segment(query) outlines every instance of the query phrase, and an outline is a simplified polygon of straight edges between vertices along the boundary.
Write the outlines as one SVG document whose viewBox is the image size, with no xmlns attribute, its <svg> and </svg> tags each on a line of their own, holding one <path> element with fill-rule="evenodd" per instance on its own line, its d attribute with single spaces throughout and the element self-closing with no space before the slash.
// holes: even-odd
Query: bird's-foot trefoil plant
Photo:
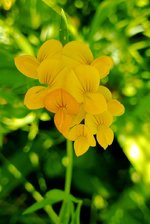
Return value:
<svg viewBox="0 0 150 224">
<path fill-rule="evenodd" d="M 24 99 L 25 106 L 30 110 L 34 110 L 43 108 L 54 115 L 54 123 L 57 129 L 64 137 L 66 139 L 67 159 L 65 186 L 65 191 L 61 190 L 55 189 L 48 192 L 42 200 L 34 204 L 25 211 L 26 214 L 48 206 L 48 213 L 53 223 L 57 224 L 66 223 L 79 224 L 80 208 L 81 208 L 82 200 L 76 198 L 70 194 L 73 162 L 73 152 L 77 157 L 82 156 L 92 147 L 96 147 L 96 140 L 101 147 L 105 149 L 112 144 L 114 138 L 114 134 L 111 126 L 115 117 L 124 114 L 124 106 L 117 100 L 113 98 L 112 94 L 108 88 L 101 84 L 101 80 L 108 75 L 113 65 L 113 61 L 111 57 L 107 56 L 102 56 L 98 58 L 94 58 L 92 52 L 88 46 L 88 44 L 80 40 L 69 41 L 63 45 L 61 40 L 51 39 L 44 42 L 39 49 L 36 57 L 28 55 L 20 55 L 15 57 L 15 64 L 18 70 L 24 75 L 37 80 L 39 84 L 30 88 L 26 93 Z M 52 207 L 52 205 L 61 201 L 63 202 L 58 216 Z"/>
</svg>

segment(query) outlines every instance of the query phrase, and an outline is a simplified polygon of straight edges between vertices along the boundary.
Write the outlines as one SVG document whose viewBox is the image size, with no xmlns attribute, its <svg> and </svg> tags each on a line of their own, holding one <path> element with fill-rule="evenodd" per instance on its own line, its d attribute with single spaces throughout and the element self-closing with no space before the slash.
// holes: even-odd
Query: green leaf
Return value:
<svg viewBox="0 0 150 224">
<path fill-rule="evenodd" d="M 60 223 L 63 224 L 69 224 L 70 222 L 71 214 L 72 216 L 72 211 L 74 208 L 73 204 L 71 200 L 68 199 L 64 201 L 62 206 L 61 208 L 60 217 L 59 215 L 60 219 Z"/>
<path fill-rule="evenodd" d="M 92 42 L 93 41 L 93 37 L 94 35 L 102 26 L 104 22 L 111 14 L 117 5 L 118 5 L 123 2 L 124 2 L 124 0 L 116 1 L 111 1 L 107 0 L 105 1 L 104 1 L 100 4 L 99 5 L 97 9 L 96 8 L 96 12 L 92 20 L 92 22 L 90 27 L 89 38 L 88 37 L 89 42 Z"/>
<path fill-rule="evenodd" d="M 80 201 L 77 206 L 76 210 L 73 216 L 71 224 L 80 224 L 80 214 L 82 202 Z"/>
<path fill-rule="evenodd" d="M 47 205 L 51 205 L 61 201 L 64 200 L 65 196 L 66 196 L 65 192 L 62 191 L 57 189 L 54 189 L 50 191 L 46 194 L 46 197 L 42 200 L 33 204 L 33 205 L 26 209 L 24 213 L 22 214 L 28 214 L 36 211 L 46 206 Z"/>
<path fill-rule="evenodd" d="M 68 24 L 66 15 L 63 9 L 58 6 L 54 1 L 50 0 L 44 0 L 42 1 L 46 4 L 59 15 L 60 15 L 60 25 L 59 34 L 59 38 L 63 45 L 67 43 L 69 40 Z"/>
<path fill-rule="evenodd" d="M 78 199 L 72 195 L 70 194 L 69 196 L 70 200 L 76 203 L 81 203 L 83 201 L 79 199 Z"/>
<path fill-rule="evenodd" d="M 61 15 L 61 8 L 54 2 L 56 1 L 50 0 L 41 0 L 47 5 L 54 11 L 59 15 Z"/>
<path fill-rule="evenodd" d="M 69 40 L 68 26 L 67 19 L 65 13 L 63 9 L 61 9 L 61 18 L 60 25 L 59 36 L 60 40 L 64 46 Z"/>
<path fill-rule="evenodd" d="M 63 191 L 58 189 L 53 189 L 55 190 L 51 190 L 46 193 L 46 197 L 49 198 L 50 198 L 51 201 L 55 200 L 54 201 L 57 199 L 60 199 L 60 197 L 63 201 L 64 199 L 72 201 L 76 203 L 80 203 L 83 202 L 79 199 L 78 199 L 72 195 L 67 193 Z"/>
<path fill-rule="evenodd" d="M 46 198 L 49 198 L 51 202 L 51 204 L 57 203 L 57 202 L 62 200 L 66 197 L 66 193 L 63 191 L 58 189 L 54 189 L 49 191 L 46 193 Z"/>
<path fill-rule="evenodd" d="M 44 199 L 40 201 L 33 204 L 33 205 L 26 209 L 24 213 L 22 214 L 28 214 L 36 211 L 46 206 L 47 205 L 52 205 L 59 202 L 63 200 L 65 200 L 69 203 L 71 203 L 71 201 L 73 201 L 77 203 L 82 201 L 78 199 L 77 199 L 73 196 L 65 193 L 64 191 L 57 189 L 53 189 L 46 193 L 46 195 Z M 68 203 L 66 206 L 67 210 L 68 208 Z"/>
<path fill-rule="evenodd" d="M 34 212 L 40 209 L 45 207 L 46 205 L 50 204 L 50 200 L 47 198 L 44 199 L 40 201 L 35 203 L 24 211 L 23 214 L 26 215 L 24 214 L 29 214 Z"/>
</svg>

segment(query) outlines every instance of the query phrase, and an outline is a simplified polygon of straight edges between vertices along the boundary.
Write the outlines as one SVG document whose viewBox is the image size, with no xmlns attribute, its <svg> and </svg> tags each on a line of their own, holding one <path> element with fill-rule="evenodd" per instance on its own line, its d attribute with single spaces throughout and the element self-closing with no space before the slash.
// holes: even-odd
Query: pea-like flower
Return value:
<svg viewBox="0 0 150 224">
<path fill-rule="evenodd" d="M 101 79 L 108 75 L 110 70 L 111 69 L 113 65 L 113 61 L 111 57 L 107 56 L 102 56 L 98 58 L 94 59 L 93 55 L 88 45 L 80 41 L 71 41 L 64 46 L 63 51 L 63 60 L 65 64 L 73 68 L 78 66 L 81 65 L 90 65 L 96 68 L 98 71 Z"/>
<path fill-rule="evenodd" d="M 57 60 L 53 59 L 49 60 L 45 60 L 38 66 L 37 71 L 39 82 L 42 85 L 32 87 L 28 90 L 25 96 L 24 103 L 29 109 L 36 109 L 43 108 L 44 106 L 44 99 L 47 94 L 51 91 L 60 87 L 61 87 L 60 79 L 59 76 L 62 76 L 62 73 L 65 73 L 65 70 L 61 63 Z"/>
<path fill-rule="evenodd" d="M 87 127 L 88 127 L 91 132 L 91 133 L 96 134 L 96 137 L 99 144 L 105 149 L 107 148 L 107 146 L 112 144 L 114 136 L 112 129 L 110 127 L 113 121 L 113 117 L 110 112 L 107 111 L 99 115 L 95 115 L 87 114 L 85 118 L 85 123 Z"/>
<path fill-rule="evenodd" d="M 63 47 L 60 41 L 52 39 L 45 42 L 40 48 L 36 57 L 29 55 L 23 55 L 15 57 L 15 63 L 18 70 L 25 75 L 31 78 L 38 79 L 38 75 L 37 70 L 38 66 L 42 63 L 43 60 L 50 59 L 56 59 L 61 60 L 61 63 L 68 67 L 74 68 L 80 65 L 90 65 L 94 67 L 98 70 L 101 79 L 108 75 L 109 72 L 113 65 L 113 60 L 110 58 L 112 57 L 104 56 L 94 59 L 93 55 L 89 47 L 84 43 L 80 41 L 72 41 L 68 43 Z"/>
<path fill-rule="evenodd" d="M 48 58 L 51 59 L 55 59 L 60 57 L 60 53 L 62 50 L 62 44 L 57 40 L 52 39 L 45 42 L 40 48 L 38 52 L 37 57 L 32 56 L 30 55 L 26 55 L 16 56 L 15 59 L 15 64 L 18 70 L 25 75 L 31 78 L 38 79 L 38 74 L 37 69 L 41 63 L 43 61 Z"/>
<path fill-rule="evenodd" d="M 79 111 L 79 105 L 73 96 L 63 89 L 57 89 L 53 91 L 52 91 L 45 97 L 44 102 L 45 108 L 49 111 L 55 113 L 54 120 L 55 124 L 57 128 L 62 134 L 66 135 L 68 131 L 68 130 L 71 126 L 74 118 L 75 116 Z"/>
<path fill-rule="evenodd" d="M 105 97 L 99 91 L 100 77 L 98 72 L 97 69 L 89 65 L 81 65 L 76 68 L 72 69 L 69 74 L 65 77 L 64 87 L 72 94 L 79 103 L 83 104 L 83 106 L 84 110 L 88 113 L 95 114 L 99 114 L 107 110 L 107 105 Z"/>
<path fill-rule="evenodd" d="M 124 112 L 124 106 L 117 100 L 113 98 L 109 89 L 104 86 L 100 85 L 101 79 L 108 75 L 114 61 L 109 56 L 104 56 L 94 59 L 93 55 L 89 47 L 84 43 L 80 41 L 71 41 L 64 46 L 57 40 L 47 40 L 40 48 L 36 57 L 28 55 L 23 55 L 15 57 L 15 63 L 18 70 L 26 76 L 39 80 L 39 85 L 30 88 L 25 95 L 24 104 L 30 109 L 37 109 L 45 107 L 49 111 L 54 114 L 54 123 L 59 132 L 67 139 L 74 141 L 75 155 L 80 156 L 87 152 L 90 146 L 94 147 L 96 144 L 95 136 L 100 145 L 105 149 L 112 144 L 114 136 L 111 126 L 114 116 L 121 116 Z"/>
<path fill-rule="evenodd" d="M 96 142 L 94 137 L 92 133 L 88 127 L 86 125 L 82 124 L 79 124 L 70 129 L 70 131 L 68 135 L 68 139 L 74 141 L 74 147 L 76 155 L 79 156 L 83 155 L 84 153 L 88 151 L 89 147 L 92 146 L 92 147 L 96 146 Z"/>
<path fill-rule="evenodd" d="M 110 113 L 114 116 L 121 116 L 125 111 L 125 109 L 123 105 L 117 100 L 112 98 L 112 95 L 109 89 L 104 86 L 99 86 L 99 91 L 105 98 L 107 102 L 107 108 Z"/>
</svg>

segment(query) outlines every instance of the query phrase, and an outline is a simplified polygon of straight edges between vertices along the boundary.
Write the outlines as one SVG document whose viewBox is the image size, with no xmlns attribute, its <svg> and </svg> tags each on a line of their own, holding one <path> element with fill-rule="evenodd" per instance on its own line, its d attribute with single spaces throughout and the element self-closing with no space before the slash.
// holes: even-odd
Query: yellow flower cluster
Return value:
<svg viewBox="0 0 150 224">
<path fill-rule="evenodd" d="M 45 42 L 40 48 L 36 57 L 25 55 L 15 57 L 15 63 L 17 68 L 20 72 L 29 77 L 38 80 L 41 85 L 30 88 L 25 95 L 24 104 L 30 109 L 36 109 L 45 107 L 49 111 L 55 114 L 54 117 L 54 121 L 57 128 L 67 139 L 74 141 L 74 147 L 76 155 L 79 156 L 83 154 L 88 150 L 90 146 L 94 147 L 96 144 L 95 135 L 98 142 L 105 150 L 112 143 L 114 136 L 112 129 L 110 127 L 113 121 L 113 117 L 122 115 L 124 112 L 124 106 L 118 101 L 112 98 L 112 94 L 107 87 L 100 85 L 101 79 L 107 76 L 113 64 L 111 57 L 104 56 L 94 59 L 92 52 L 86 44 L 80 41 L 71 41 L 64 46 L 57 40 L 52 39 Z"/>
</svg>

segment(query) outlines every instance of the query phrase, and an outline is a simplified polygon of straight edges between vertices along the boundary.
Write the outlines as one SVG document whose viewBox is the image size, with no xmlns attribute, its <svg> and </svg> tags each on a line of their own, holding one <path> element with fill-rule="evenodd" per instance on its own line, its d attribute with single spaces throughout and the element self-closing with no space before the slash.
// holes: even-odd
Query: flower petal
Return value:
<svg viewBox="0 0 150 224">
<path fill-rule="evenodd" d="M 95 138 L 94 137 L 92 133 L 88 127 L 86 125 L 82 124 L 79 124 L 70 129 L 68 135 L 68 139 L 72 140 L 73 141 L 74 141 L 80 137 L 84 137 L 86 138 L 86 142 L 88 142 L 88 145 L 91 146 L 95 146 L 96 144 Z"/>
<path fill-rule="evenodd" d="M 100 81 L 99 75 L 97 70 L 93 67 L 89 65 L 81 65 L 83 66 L 79 66 L 75 69 L 74 70 L 75 74 L 82 86 L 82 89 L 83 93 L 88 92 L 96 92 L 98 90 Z"/>
<path fill-rule="evenodd" d="M 76 100 L 75 100 L 73 96 L 71 96 L 68 92 L 63 89 L 58 89 L 54 90 L 47 95 L 44 101 L 44 104 L 47 110 L 49 110 L 51 112 L 57 112 L 60 108 L 64 108 L 68 114 L 74 114 L 78 113 L 79 109 L 79 105 Z"/>
<path fill-rule="evenodd" d="M 84 102 L 84 108 L 86 112 L 95 115 L 93 114 L 98 114 L 102 113 L 107 110 L 107 104 L 105 99 L 103 95 L 99 93 L 88 93 L 85 95 Z"/>
<path fill-rule="evenodd" d="M 60 132 L 66 136 L 68 132 L 68 128 L 69 129 L 73 119 L 73 116 L 69 114 L 67 114 L 66 110 L 62 109 L 61 109 L 57 111 L 54 117 L 54 122 L 56 126 L 56 127 Z"/>
<path fill-rule="evenodd" d="M 111 125 L 113 121 L 113 117 L 111 113 L 109 111 L 105 111 L 104 113 L 97 115 L 95 115 L 97 121 L 97 125 L 101 125 L 110 126 Z"/>
<path fill-rule="evenodd" d="M 81 64 L 91 64 L 91 63 L 93 60 L 93 56 L 91 51 L 88 46 L 84 43 L 80 41 L 72 41 L 70 42 L 64 46 L 63 51 L 63 60 L 65 64 L 65 65 L 69 66 L 74 67 Z"/>
<path fill-rule="evenodd" d="M 78 137 L 79 136 L 80 136 L 79 132 L 79 128 L 77 127 L 80 125 L 75 125 L 77 126 L 72 127 L 69 131 L 67 138 L 72 141 L 75 141 Z M 82 136 L 82 131 L 81 134 Z"/>
<path fill-rule="evenodd" d="M 67 90 L 79 103 L 82 103 L 84 99 L 84 96 L 86 92 L 95 92 L 98 90 L 99 86 L 99 82 L 100 80 L 98 72 L 94 67 L 87 65 L 81 65 L 83 66 L 78 66 L 78 67 L 72 70 L 68 68 L 67 68 L 63 70 L 58 78 L 62 84 L 63 88 Z M 58 81 L 59 83 L 59 80 Z"/>
<path fill-rule="evenodd" d="M 85 121 L 85 125 L 89 128 L 92 133 L 92 134 L 96 134 L 97 132 L 98 124 L 97 123 L 96 116 L 95 116 L 91 114 L 86 114 Z"/>
<path fill-rule="evenodd" d="M 113 120 L 113 117 L 110 112 L 106 111 L 101 114 L 97 115 L 87 114 L 85 118 L 85 125 L 90 129 L 93 134 L 96 134 L 99 126 L 102 125 L 104 125 L 108 127 L 112 124 Z"/>
<path fill-rule="evenodd" d="M 113 141 L 114 137 L 114 134 L 111 128 L 107 127 L 103 125 L 100 125 L 96 136 L 98 143 L 105 149 L 109 146 L 107 145 L 111 145 Z"/>
<path fill-rule="evenodd" d="M 84 124 L 79 124 L 70 129 L 68 137 L 71 141 L 75 141 L 78 137 L 83 136 L 85 136 L 87 133 L 87 131 Z"/>
<path fill-rule="evenodd" d="M 125 110 L 124 106 L 117 100 L 113 99 L 109 101 L 108 104 L 108 109 L 113 116 L 118 116 L 122 115 L 125 111 Z"/>
<path fill-rule="evenodd" d="M 28 107 L 26 108 L 32 109 L 36 109 L 43 108 L 44 106 L 44 102 L 43 102 L 45 97 L 48 93 L 49 89 L 45 87 L 41 86 L 35 86 L 31 88 L 27 91 L 27 92 L 24 99 L 24 104 Z"/>
<path fill-rule="evenodd" d="M 49 84 L 47 85 L 52 86 L 56 84 L 55 80 L 56 80 L 57 75 L 62 71 L 64 67 L 60 61 L 55 59 L 47 59 L 43 61 L 38 68 L 38 73 L 39 81 L 44 84 Z"/>
<path fill-rule="evenodd" d="M 86 137 L 82 136 L 80 137 L 79 137 L 75 140 L 74 145 L 74 147 L 75 153 L 77 157 L 82 155 L 87 152 L 90 146 L 89 145 L 87 139 L 86 141 Z"/>
<path fill-rule="evenodd" d="M 23 56 L 19 56 L 15 57 L 15 64 L 17 68 L 20 72 L 26 76 L 27 76 L 34 79 L 38 79 L 37 73 L 37 69 L 39 65 L 39 63 L 35 57 L 28 55 L 21 55 Z"/>
<path fill-rule="evenodd" d="M 50 39 L 52 40 L 47 40 L 40 48 L 38 52 L 37 58 L 39 62 L 41 62 L 47 58 L 60 58 L 60 56 L 62 52 L 62 45 L 58 40 Z"/>
<path fill-rule="evenodd" d="M 91 65 L 95 67 L 99 71 L 100 77 L 101 79 L 108 75 L 109 72 L 113 65 L 113 61 L 111 57 L 105 56 L 101 56 L 103 57 L 100 57 L 94 60 Z"/>
<path fill-rule="evenodd" d="M 111 92 L 107 87 L 100 85 L 98 91 L 100 93 L 105 97 L 106 101 L 108 101 L 112 99 L 112 95 Z"/>
<path fill-rule="evenodd" d="M 72 127 L 76 125 L 77 125 L 82 122 L 82 121 L 85 117 L 86 113 L 84 109 L 82 104 L 80 104 L 80 108 L 78 113 L 74 116 L 71 126 Z"/>
<path fill-rule="evenodd" d="M 95 147 L 96 145 L 96 141 L 93 135 L 90 131 L 88 128 L 88 130 L 87 139 L 89 143 L 90 146 Z"/>
<path fill-rule="evenodd" d="M 79 103 L 83 102 L 83 99 L 82 86 L 78 79 L 73 71 L 68 68 L 65 68 L 59 75 L 57 81 L 58 84 L 63 86 L 61 87 L 63 88 L 73 96 Z"/>
</svg>

